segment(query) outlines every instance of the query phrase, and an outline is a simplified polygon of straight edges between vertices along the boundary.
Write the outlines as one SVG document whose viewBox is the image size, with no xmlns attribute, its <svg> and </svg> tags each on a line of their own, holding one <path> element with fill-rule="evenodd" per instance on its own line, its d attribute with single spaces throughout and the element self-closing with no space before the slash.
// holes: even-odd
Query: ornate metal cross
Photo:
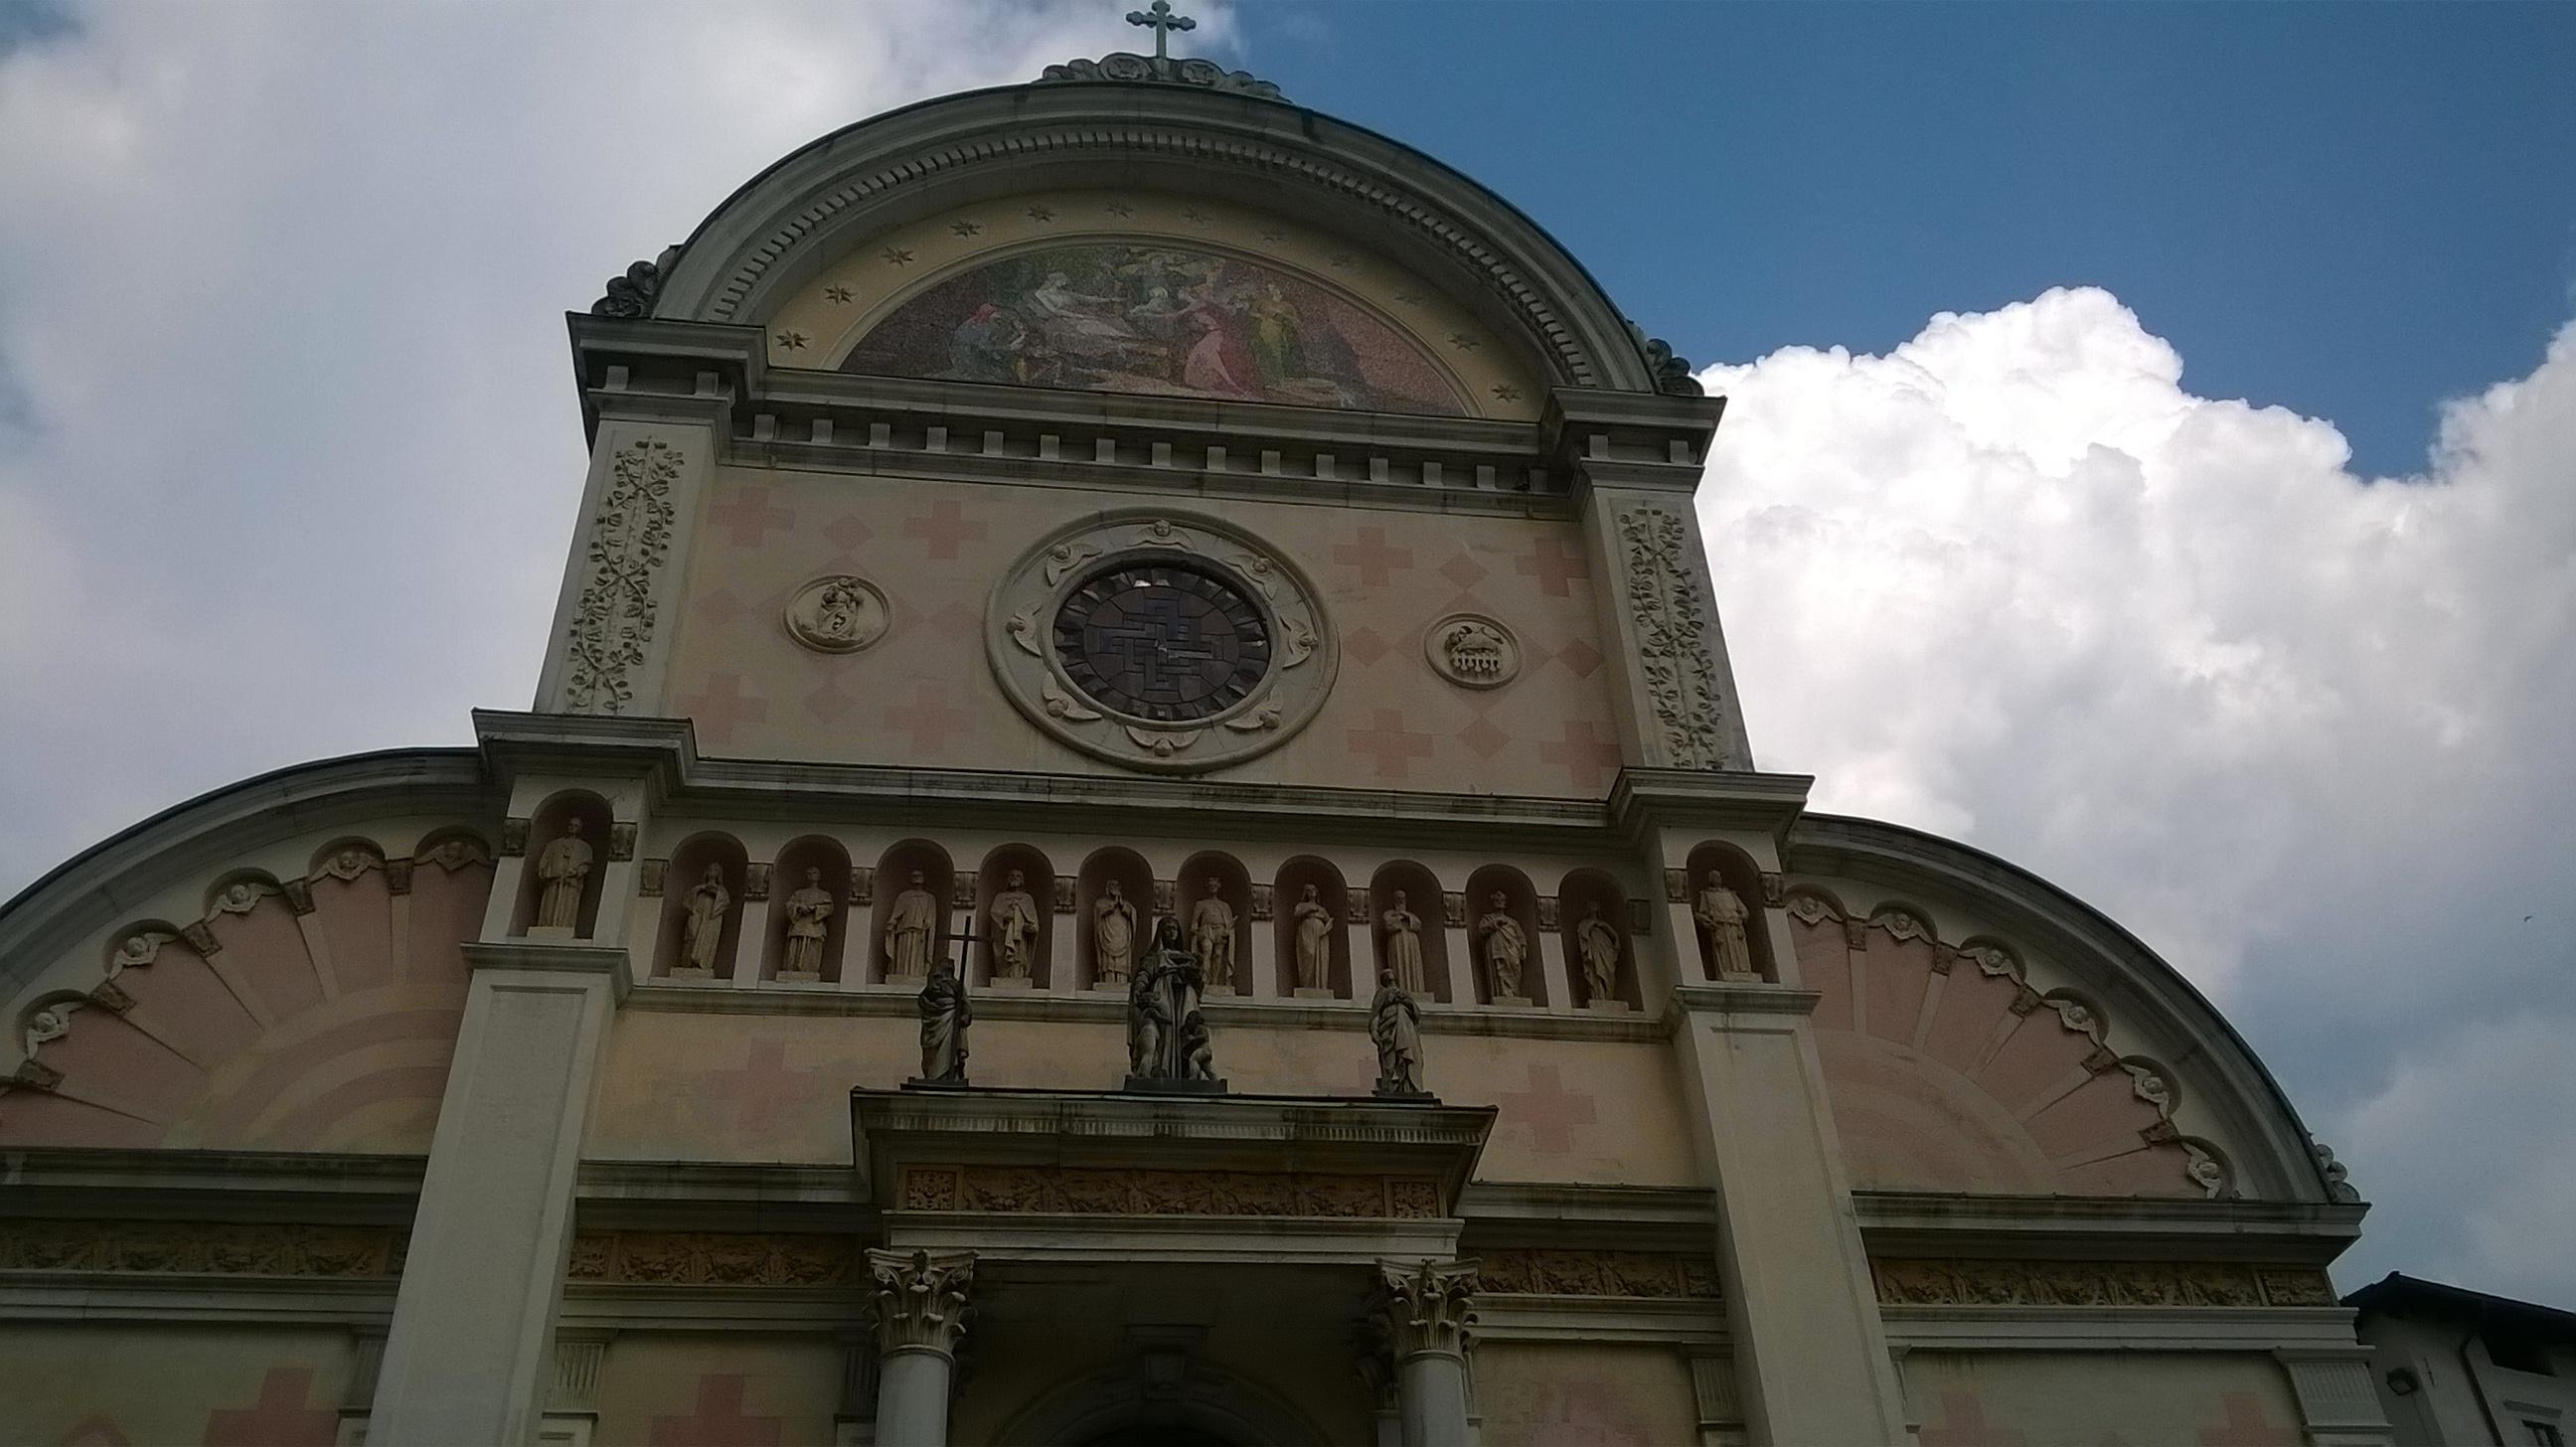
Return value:
<svg viewBox="0 0 2576 1447">
<path fill-rule="evenodd" d="M 1148 10 L 1131 12 L 1126 16 L 1127 24 L 1150 27 L 1154 31 L 1156 44 L 1155 59 L 1160 60 L 1168 59 L 1167 50 L 1168 33 L 1176 30 L 1185 32 L 1195 28 L 1195 20 L 1189 17 L 1173 14 L 1169 0 L 1153 0 Z"/>
</svg>

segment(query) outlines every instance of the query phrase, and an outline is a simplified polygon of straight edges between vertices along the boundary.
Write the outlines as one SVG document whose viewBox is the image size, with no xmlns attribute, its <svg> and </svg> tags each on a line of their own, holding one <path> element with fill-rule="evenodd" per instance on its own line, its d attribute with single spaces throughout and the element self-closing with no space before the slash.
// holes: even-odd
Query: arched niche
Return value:
<svg viewBox="0 0 2576 1447">
<path fill-rule="evenodd" d="M 1753 859 L 1738 847 L 1721 841 L 1706 841 L 1690 851 L 1686 861 L 1686 902 L 1690 909 L 1695 947 L 1704 977 L 1716 981 L 1723 973 L 1714 938 L 1708 928 L 1698 923 L 1698 901 L 1713 874 L 1743 902 L 1747 913 L 1744 929 L 1753 972 L 1766 981 L 1778 981 L 1780 974 L 1772 954 L 1761 883 L 1761 872 Z"/>
<path fill-rule="evenodd" d="M 748 858 L 743 845 L 729 834 L 709 832 L 691 836 L 673 850 L 656 936 L 653 975 L 679 979 L 729 978 L 739 949 Z M 686 927 L 694 893 L 705 883 L 712 869 L 726 896 L 720 934 L 713 960 L 706 966 L 693 966 L 685 957 Z"/>
<path fill-rule="evenodd" d="M 1375 987 L 1376 970 L 1389 968 L 1391 933 L 1386 924 L 1388 913 L 1401 908 L 1418 918 L 1424 992 L 1433 1002 L 1448 1003 L 1453 999 L 1447 949 L 1448 929 L 1446 924 L 1444 895 L 1438 879 L 1427 867 L 1408 859 L 1383 863 L 1372 877 L 1370 892 L 1370 927 L 1376 955 L 1370 981 L 1372 991 Z"/>
<path fill-rule="evenodd" d="M 1087 989 L 1102 984 L 1097 939 L 1099 908 L 1115 884 L 1118 895 L 1134 911 L 1130 964 L 1147 946 L 1152 926 L 1153 880 L 1151 869 L 1142 856 L 1130 848 L 1111 846 L 1095 850 L 1084 860 L 1077 878 L 1077 908 L 1073 926 L 1078 932 L 1077 987 Z M 1124 984 L 1112 981 L 1113 988 Z"/>
<path fill-rule="evenodd" d="M 1519 925 L 1526 950 L 1519 981 L 1520 997 L 1542 1007 L 1549 1003 L 1546 969 L 1542 968 L 1542 941 L 1535 888 L 1521 871 L 1511 866 L 1495 864 L 1479 868 L 1470 877 L 1466 891 L 1470 971 L 1476 1002 L 1489 1005 L 1495 1002 L 1481 921 L 1497 911 L 1495 896 L 1503 897 L 1499 910 Z"/>
<path fill-rule="evenodd" d="M 872 982 L 919 983 L 919 978 L 902 979 L 892 975 L 888 953 L 888 923 L 898 899 L 915 886 L 929 893 L 932 901 L 931 960 L 951 959 L 954 868 L 944 848 L 929 840 L 907 839 L 888 848 L 880 858 L 873 879 L 868 958 L 864 978 Z"/>
<path fill-rule="evenodd" d="M 1642 993 L 1636 965 L 1634 944 L 1626 917 L 1625 896 L 1615 879 L 1599 870 L 1579 869 L 1567 873 L 1559 887 L 1559 930 L 1574 1002 L 1588 1008 L 1595 1002 L 1587 983 L 1582 938 L 1586 921 L 1595 917 L 1607 923 L 1617 940 L 1616 991 L 1611 997 L 1624 1002 L 1632 1009 L 1642 1009 Z"/>
<path fill-rule="evenodd" d="M 973 984 L 990 985 L 995 979 L 997 931 L 992 909 L 998 899 L 1013 888 L 1010 876 L 1019 875 L 1018 889 L 1030 896 L 1037 922 L 1037 936 L 1030 942 L 1027 975 L 1031 989 L 1051 989 L 1052 940 L 1056 924 L 1053 906 L 1054 874 L 1046 854 L 1031 845 L 1016 843 L 999 846 L 987 853 L 977 876 L 975 913 L 972 932 L 975 937 Z"/>
<path fill-rule="evenodd" d="M 1249 876 L 1243 865 L 1231 855 L 1220 851 L 1203 851 L 1190 857 L 1182 866 L 1178 879 L 1178 915 L 1186 938 L 1195 940 L 1194 922 L 1200 901 L 1213 896 L 1224 901 L 1232 914 L 1234 957 L 1231 970 L 1224 976 L 1227 989 L 1249 994 L 1253 964 L 1250 946 L 1251 892 Z M 1216 976 L 1211 975 L 1211 989 L 1216 988 Z"/>
<path fill-rule="evenodd" d="M 518 897 L 513 910 L 511 934 L 523 936 L 535 921 L 543 885 L 538 868 L 546 849 L 557 840 L 576 833 L 591 852 L 591 865 L 584 877 L 575 933 L 577 938 L 593 938 L 603 892 L 612 818 L 607 799 L 589 791 L 571 790 L 549 797 L 532 815 Z"/>
<path fill-rule="evenodd" d="M 1296 935 L 1299 905 L 1308 887 L 1316 889 L 1316 900 L 1332 918 L 1324 939 L 1325 986 L 1336 998 L 1353 999 L 1352 966 L 1346 922 L 1349 916 L 1348 890 L 1339 869 L 1329 861 L 1309 854 L 1292 857 L 1281 865 L 1275 880 L 1273 944 L 1278 995 L 1292 997 L 1297 987 Z"/>
<path fill-rule="evenodd" d="M 795 983 L 842 980 L 849 928 L 850 859 L 844 846 L 825 836 L 804 836 L 785 845 L 778 854 L 772 874 L 769 917 L 763 951 L 762 978 Z M 790 904 L 793 897 L 810 886 L 831 897 L 818 968 L 809 976 L 786 970 L 788 933 L 793 922 Z"/>
</svg>

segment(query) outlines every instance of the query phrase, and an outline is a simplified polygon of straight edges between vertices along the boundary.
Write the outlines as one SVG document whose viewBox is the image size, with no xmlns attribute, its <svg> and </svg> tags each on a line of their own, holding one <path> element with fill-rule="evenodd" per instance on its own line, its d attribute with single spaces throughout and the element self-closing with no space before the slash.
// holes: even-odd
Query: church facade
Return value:
<svg viewBox="0 0 2576 1447">
<path fill-rule="evenodd" d="M 2374 1443 L 2390 1441 L 2363 1352 L 2326 1276 L 2365 1208 L 2247 1045 L 2144 941 L 2009 862 L 1904 827 L 1807 810 L 1808 779 L 1755 767 L 1691 502 L 1723 410 L 1528 217 L 1443 164 L 1209 63 L 1121 54 L 870 118 L 784 157 L 569 325 L 591 465 L 533 708 L 475 713 L 475 746 L 359 755 L 282 771 L 182 804 L 70 860 L 0 911 L 0 970 L 14 1027 L 0 1085 L 0 1440 L 34 1442 L 1097 1443 Z"/>
</svg>

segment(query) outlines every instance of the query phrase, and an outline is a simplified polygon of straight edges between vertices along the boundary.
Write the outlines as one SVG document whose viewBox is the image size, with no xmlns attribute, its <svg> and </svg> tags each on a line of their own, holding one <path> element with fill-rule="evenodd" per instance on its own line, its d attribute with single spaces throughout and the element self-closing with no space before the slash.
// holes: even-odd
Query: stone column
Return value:
<svg viewBox="0 0 2576 1447">
<path fill-rule="evenodd" d="M 472 980 L 433 1140 L 372 1408 L 368 1440 L 389 1447 L 532 1442 L 544 1406 L 552 1340 L 572 1238 L 574 1181 L 586 1115 L 611 1014 L 632 983 L 626 952 L 618 947 L 515 941 L 466 945 Z"/>
<path fill-rule="evenodd" d="M 1426 1260 L 1415 1265 L 1381 1260 L 1378 1297 L 1372 1309 L 1385 1333 L 1393 1362 L 1403 1447 L 1473 1447 L 1468 1408 L 1466 1351 L 1475 1314 L 1472 1304 L 1478 1283 L 1474 1260 L 1439 1263 Z"/>
<path fill-rule="evenodd" d="M 963 1332 L 975 1261 L 972 1252 L 894 1251 L 873 1248 L 866 1253 L 874 1285 L 873 1322 L 879 1354 L 876 1447 L 946 1447 L 955 1347 Z"/>
</svg>

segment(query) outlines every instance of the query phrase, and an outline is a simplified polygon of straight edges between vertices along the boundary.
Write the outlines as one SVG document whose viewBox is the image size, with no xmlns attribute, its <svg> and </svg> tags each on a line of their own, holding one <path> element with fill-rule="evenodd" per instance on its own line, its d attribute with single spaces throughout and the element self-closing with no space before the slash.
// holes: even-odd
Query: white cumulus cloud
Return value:
<svg viewBox="0 0 2576 1447">
<path fill-rule="evenodd" d="M 2527 1160 L 2576 1158 L 2576 1115 L 2534 1097 L 2535 1070 L 2501 1064 L 2463 1077 L 2442 1062 L 2498 1045 L 2490 1021 L 2512 1017 L 2563 1042 L 2576 1028 L 2576 557 L 2576 326 L 2562 332 L 2531 376 L 2449 404 L 2425 471 L 2402 479 L 2356 477 L 2331 423 L 2188 391 L 2180 355 L 2105 291 L 2076 288 L 1978 315 L 1941 315 L 1886 357 L 1796 347 L 1702 376 L 1731 400 L 1699 506 L 1757 755 L 1766 767 L 1817 773 L 1818 807 L 1893 819 L 1972 841 L 2037 871 L 2117 916 L 2216 997 L 2369 1190 L 2388 1182 L 2369 1240 L 2345 1275 L 2403 1263 L 2495 1289 L 2576 1295 L 2576 1256 L 2560 1233 L 2454 1229 L 2456 1219 L 2516 1221 L 2512 1194 L 2541 1184 Z M 2441 1173 L 2427 1172 L 2415 1129 L 2446 1134 Z"/>
</svg>

